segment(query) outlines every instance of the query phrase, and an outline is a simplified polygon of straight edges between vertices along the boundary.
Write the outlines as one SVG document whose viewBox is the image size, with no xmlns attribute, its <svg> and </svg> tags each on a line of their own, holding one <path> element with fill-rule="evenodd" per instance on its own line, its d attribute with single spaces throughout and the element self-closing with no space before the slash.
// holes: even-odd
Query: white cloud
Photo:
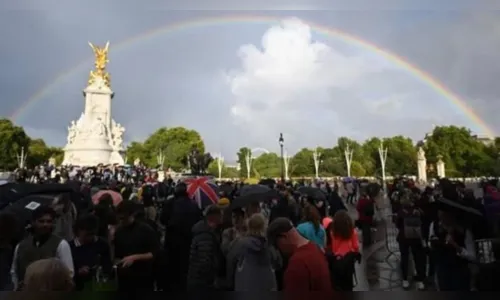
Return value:
<svg viewBox="0 0 500 300">
<path fill-rule="evenodd" d="M 346 99 L 336 99 L 333 95 L 333 90 L 351 90 L 360 84 L 367 74 L 382 72 L 387 65 L 370 56 L 342 52 L 326 44 L 313 40 L 310 27 L 299 19 L 293 18 L 285 20 L 279 25 L 270 28 L 262 38 L 261 47 L 254 45 L 244 45 L 238 50 L 241 61 L 241 69 L 228 72 L 228 79 L 233 97 L 231 112 L 236 124 L 248 129 L 249 137 L 267 144 L 274 141 L 276 134 L 281 131 L 286 132 L 293 142 L 295 137 L 302 147 L 314 137 L 306 133 L 331 130 L 331 126 L 342 126 L 339 114 Z"/>
</svg>

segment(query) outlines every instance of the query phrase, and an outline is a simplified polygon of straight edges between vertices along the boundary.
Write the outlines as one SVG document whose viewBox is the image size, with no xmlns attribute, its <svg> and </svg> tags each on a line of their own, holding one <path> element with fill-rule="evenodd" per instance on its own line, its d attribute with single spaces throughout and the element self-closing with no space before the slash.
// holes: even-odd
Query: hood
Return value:
<svg viewBox="0 0 500 300">
<path fill-rule="evenodd" d="M 209 226 L 207 222 L 203 220 L 201 220 L 193 226 L 192 230 L 193 236 L 205 233 L 211 234 L 213 233 L 213 229 Z"/>
<path fill-rule="evenodd" d="M 241 246 L 243 250 L 248 252 L 259 253 L 265 251 L 267 248 L 267 241 L 264 237 L 252 236 L 245 236 L 241 241 Z"/>
</svg>

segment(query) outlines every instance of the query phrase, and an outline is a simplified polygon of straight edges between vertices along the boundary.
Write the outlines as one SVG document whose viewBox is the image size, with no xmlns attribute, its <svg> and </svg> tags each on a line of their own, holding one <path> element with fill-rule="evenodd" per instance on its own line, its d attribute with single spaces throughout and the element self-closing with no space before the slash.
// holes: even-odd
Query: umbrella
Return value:
<svg viewBox="0 0 500 300">
<path fill-rule="evenodd" d="M 123 201 L 122 195 L 119 193 L 115 191 L 111 190 L 101 190 L 97 192 L 92 196 L 92 201 L 94 205 L 97 205 L 101 199 L 104 194 L 108 194 L 111 196 L 113 203 L 114 206 L 116 206 Z"/>
<path fill-rule="evenodd" d="M 34 210 L 41 206 L 52 206 L 53 203 L 57 196 L 51 195 L 30 195 L 18 200 L 5 208 L 1 213 L 6 213 L 14 215 L 17 219 L 21 231 L 30 223 L 32 218 L 32 214 Z"/>
<path fill-rule="evenodd" d="M 271 187 L 275 185 L 276 183 L 276 181 L 275 180 L 271 178 L 266 178 L 268 179 L 261 179 L 258 184 L 262 185 L 266 185 Z"/>
<path fill-rule="evenodd" d="M 207 177 L 193 177 L 184 179 L 184 182 L 187 186 L 187 192 L 189 197 L 195 201 L 198 205 L 200 209 L 204 209 L 205 207 L 218 202 L 219 198 L 219 188 L 217 184 L 211 178 Z"/>
<path fill-rule="evenodd" d="M 303 186 L 305 187 L 300 187 L 298 190 L 298 192 L 311 198 L 312 198 L 317 201 L 326 201 L 327 195 L 320 189 L 319 188 L 311 187 Z"/>
<path fill-rule="evenodd" d="M 241 208 L 253 203 L 265 202 L 269 202 L 275 199 L 279 199 L 279 195 L 277 191 L 265 185 L 246 185 L 241 188 L 240 192 L 240 196 L 233 200 L 231 204 L 231 208 Z"/>
<path fill-rule="evenodd" d="M 483 216 L 483 214 L 478 210 L 471 207 L 469 207 L 455 201 L 450 200 L 443 197 L 439 197 L 441 198 L 436 199 L 437 204 L 441 206 L 443 208 L 449 208 L 456 209 L 460 211 L 472 214 L 479 216 Z"/>
</svg>

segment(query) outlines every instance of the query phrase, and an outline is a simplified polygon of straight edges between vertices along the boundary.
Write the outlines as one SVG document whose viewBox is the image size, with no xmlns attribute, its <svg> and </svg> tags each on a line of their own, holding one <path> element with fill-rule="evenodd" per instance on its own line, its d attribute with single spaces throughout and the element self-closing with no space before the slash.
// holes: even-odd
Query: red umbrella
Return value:
<svg viewBox="0 0 500 300">
<path fill-rule="evenodd" d="M 113 203 L 114 206 L 116 206 L 123 201 L 123 198 L 121 194 L 115 191 L 111 190 L 100 190 L 92 196 L 92 201 L 94 205 L 98 204 L 100 200 L 104 194 L 108 194 L 111 196 Z"/>
</svg>

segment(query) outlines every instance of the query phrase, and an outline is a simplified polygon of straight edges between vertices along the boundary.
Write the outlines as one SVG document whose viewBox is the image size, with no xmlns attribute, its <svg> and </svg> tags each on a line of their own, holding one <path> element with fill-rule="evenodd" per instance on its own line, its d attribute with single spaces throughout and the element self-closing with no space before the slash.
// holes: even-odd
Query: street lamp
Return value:
<svg viewBox="0 0 500 300">
<path fill-rule="evenodd" d="M 252 153 L 250 150 L 245 157 L 245 160 L 247 172 L 247 178 L 250 178 L 251 172 L 252 162 L 253 156 L 252 158 Z"/>
<path fill-rule="evenodd" d="M 383 181 L 382 183 L 384 195 L 384 198 L 386 195 L 386 175 L 385 173 L 386 169 L 387 149 L 388 148 L 384 148 L 383 142 L 382 140 L 378 149 L 381 164 L 382 180 Z"/>
<path fill-rule="evenodd" d="M 348 143 L 347 146 L 344 152 L 345 156 L 346 163 L 347 169 L 347 176 L 350 177 L 351 177 L 351 167 L 353 155 L 353 150 L 351 149 L 350 148 Z"/>
<path fill-rule="evenodd" d="M 25 153 L 24 148 L 25 147 L 21 147 L 21 152 L 17 154 L 16 153 L 18 165 L 19 170 L 20 169 L 24 169 L 26 165 L 27 153 Z"/>
<path fill-rule="evenodd" d="M 313 158 L 315 170 L 315 175 L 316 179 L 319 179 L 319 167 L 320 165 L 321 153 L 317 151 L 319 150 L 316 148 L 313 153 Z"/>
<path fill-rule="evenodd" d="M 283 183 L 285 179 L 284 168 L 284 148 L 283 150 L 284 144 L 284 140 L 282 132 L 281 134 L 280 132 L 279 141 L 281 157 L 281 180 Z"/>
<path fill-rule="evenodd" d="M 283 159 L 285 172 L 285 179 L 288 180 L 289 180 L 289 165 L 291 157 L 292 156 L 289 156 L 287 151 L 285 150 Z"/>
<path fill-rule="evenodd" d="M 224 165 L 224 159 L 221 153 L 218 153 L 216 156 L 217 161 L 218 173 L 218 180 L 221 181 L 223 167 Z"/>
</svg>

